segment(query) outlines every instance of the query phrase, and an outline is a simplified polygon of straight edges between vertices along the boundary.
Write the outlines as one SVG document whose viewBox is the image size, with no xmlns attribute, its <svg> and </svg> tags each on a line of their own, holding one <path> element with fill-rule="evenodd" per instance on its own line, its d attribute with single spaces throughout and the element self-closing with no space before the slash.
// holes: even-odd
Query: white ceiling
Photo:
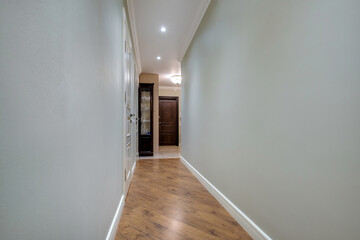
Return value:
<svg viewBox="0 0 360 240">
<path fill-rule="evenodd" d="M 180 62 L 188 47 L 199 24 L 208 6 L 210 0 L 128 0 L 129 17 L 133 35 L 137 62 L 143 73 L 155 73 L 159 75 L 160 86 L 177 86 L 170 81 L 171 75 L 181 75 L 181 66 Z M 164 25 L 168 30 L 164 33 L 159 30 Z M 161 56 L 161 60 L 156 59 L 157 56 Z"/>
</svg>

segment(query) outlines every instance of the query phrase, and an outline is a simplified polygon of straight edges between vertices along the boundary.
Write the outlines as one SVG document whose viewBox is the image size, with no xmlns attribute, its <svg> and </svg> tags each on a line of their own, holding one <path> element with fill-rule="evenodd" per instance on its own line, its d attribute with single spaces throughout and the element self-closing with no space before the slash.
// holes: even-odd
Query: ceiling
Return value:
<svg viewBox="0 0 360 240">
<path fill-rule="evenodd" d="M 137 63 L 141 73 L 154 73 L 159 74 L 159 86 L 177 86 L 170 81 L 171 75 L 181 75 L 181 61 L 191 41 L 202 18 L 211 0 L 127 0 L 128 6 L 130 22 L 133 38 Z M 166 27 L 166 32 L 160 32 L 161 27 Z M 157 60 L 157 56 L 161 56 L 161 60 Z"/>
</svg>

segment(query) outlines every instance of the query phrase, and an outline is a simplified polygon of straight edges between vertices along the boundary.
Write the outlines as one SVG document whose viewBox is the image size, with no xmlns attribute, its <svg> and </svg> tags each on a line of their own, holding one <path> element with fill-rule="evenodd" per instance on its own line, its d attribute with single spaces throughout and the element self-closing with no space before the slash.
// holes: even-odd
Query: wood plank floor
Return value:
<svg viewBox="0 0 360 240">
<path fill-rule="evenodd" d="M 180 156 L 180 146 L 159 146 L 159 148 L 158 152 L 154 152 L 154 155 L 152 156 L 141 156 L 140 159 L 161 159 L 170 158 L 168 159 L 179 158 Z"/>
<path fill-rule="evenodd" d="M 136 170 L 126 200 L 125 205 L 117 231 L 116 240 L 125 239 L 131 240 L 138 239 L 152 239 L 157 240 L 164 239 L 168 240 L 187 239 L 199 239 L 203 240 L 228 239 L 252 239 L 243 229 L 187 169 L 178 159 L 155 159 L 151 160 L 142 160 L 137 163 Z"/>
</svg>

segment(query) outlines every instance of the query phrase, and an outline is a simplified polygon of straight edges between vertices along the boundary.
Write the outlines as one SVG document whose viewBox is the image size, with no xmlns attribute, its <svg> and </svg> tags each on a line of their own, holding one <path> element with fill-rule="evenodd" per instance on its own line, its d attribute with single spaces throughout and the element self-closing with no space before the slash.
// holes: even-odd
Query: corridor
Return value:
<svg viewBox="0 0 360 240">
<path fill-rule="evenodd" d="M 241 239 L 245 240 L 252 239 L 243 229 L 189 171 L 178 159 L 148 159 L 139 161 L 125 202 L 125 206 L 116 235 L 116 240 L 153 239 L 167 239 L 171 240 L 182 239 L 214 240 L 219 239 Z"/>
<path fill-rule="evenodd" d="M 360 240 L 360 0 L 76 0 L 0 0 L 0 240 L 191 240 L 346 240 Z"/>
</svg>

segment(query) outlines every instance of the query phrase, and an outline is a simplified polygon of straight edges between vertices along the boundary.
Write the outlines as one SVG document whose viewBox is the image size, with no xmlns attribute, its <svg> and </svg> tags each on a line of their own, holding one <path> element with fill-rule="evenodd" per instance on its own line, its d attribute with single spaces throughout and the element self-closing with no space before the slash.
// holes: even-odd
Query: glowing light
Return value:
<svg viewBox="0 0 360 240">
<path fill-rule="evenodd" d="M 182 75 L 173 75 L 170 79 L 173 83 L 177 84 L 181 84 L 182 77 L 180 76 Z"/>
</svg>

